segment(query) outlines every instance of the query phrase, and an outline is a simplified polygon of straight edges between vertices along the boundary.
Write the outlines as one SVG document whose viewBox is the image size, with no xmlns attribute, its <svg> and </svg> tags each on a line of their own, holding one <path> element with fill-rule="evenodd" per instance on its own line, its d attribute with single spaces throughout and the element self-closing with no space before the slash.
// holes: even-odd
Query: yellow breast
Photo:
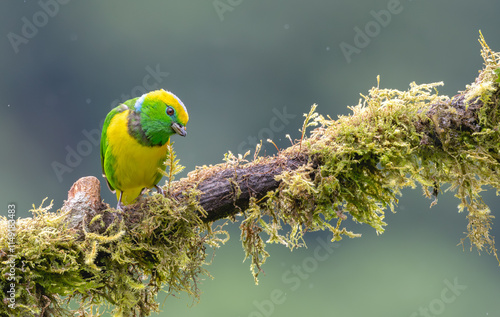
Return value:
<svg viewBox="0 0 500 317">
<path fill-rule="evenodd" d="M 166 158 L 168 143 L 162 146 L 143 146 L 128 133 L 128 122 L 127 118 L 130 111 L 129 109 L 116 115 L 111 121 L 107 131 L 108 142 L 111 153 L 115 161 L 114 166 L 114 177 L 116 189 L 122 191 L 139 188 L 151 188 L 158 182 L 161 177 L 158 168 L 165 169 L 163 164 Z"/>
</svg>

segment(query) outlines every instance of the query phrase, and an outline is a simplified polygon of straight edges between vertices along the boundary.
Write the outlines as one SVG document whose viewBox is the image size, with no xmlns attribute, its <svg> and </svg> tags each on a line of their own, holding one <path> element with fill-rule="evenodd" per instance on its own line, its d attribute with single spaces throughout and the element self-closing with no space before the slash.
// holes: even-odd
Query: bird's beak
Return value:
<svg viewBox="0 0 500 317">
<path fill-rule="evenodd" d="M 172 123 L 172 125 L 171 126 L 174 131 L 181 136 L 186 136 L 187 132 L 185 127 L 177 123 Z"/>
</svg>

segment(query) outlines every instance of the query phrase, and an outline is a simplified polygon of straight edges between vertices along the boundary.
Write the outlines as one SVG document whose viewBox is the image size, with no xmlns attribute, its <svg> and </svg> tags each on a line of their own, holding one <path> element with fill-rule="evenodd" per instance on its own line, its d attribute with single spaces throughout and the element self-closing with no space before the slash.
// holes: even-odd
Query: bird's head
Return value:
<svg viewBox="0 0 500 317">
<path fill-rule="evenodd" d="M 136 100 L 134 110 L 140 114 L 141 125 L 144 132 L 150 141 L 154 144 L 164 144 L 168 141 L 170 136 L 174 134 L 178 134 L 182 136 L 186 136 L 186 125 L 189 119 L 188 113 L 186 108 L 180 99 L 172 93 L 161 89 L 144 94 Z"/>
</svg>

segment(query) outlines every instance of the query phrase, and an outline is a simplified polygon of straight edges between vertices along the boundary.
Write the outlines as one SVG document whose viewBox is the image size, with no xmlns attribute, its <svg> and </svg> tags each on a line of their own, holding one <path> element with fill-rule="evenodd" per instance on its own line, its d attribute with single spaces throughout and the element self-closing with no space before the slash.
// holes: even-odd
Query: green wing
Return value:
<svg viewBox="0 0 500 317">
<path fill-rule="evenodd" d="M 100 153 L 101 161 L 102 173 L 106 180 L 109 190 L 114 193 L 116 191 L 110 183 L 106 176 L 105 165 L 105 158 L 108 145 L 107 130 L 111 121 L 115 115 L 129 109 L 126 104 L 120 104 L 120 105 L 111 110 L 106 117 L 102 130 L 100 146 Z M 128 100 L 126 103 L 130 102 L 132 100 Z"/>
</svg>

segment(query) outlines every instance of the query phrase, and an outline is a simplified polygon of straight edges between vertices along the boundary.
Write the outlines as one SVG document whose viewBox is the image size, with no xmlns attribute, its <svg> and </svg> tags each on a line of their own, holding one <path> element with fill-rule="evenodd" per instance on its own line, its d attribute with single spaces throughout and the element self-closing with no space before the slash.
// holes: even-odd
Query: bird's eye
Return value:
<svg viewBox="0 0 500 317">
<path fill-rule="evenodd" d="M 174 113 L 174 109 L 171 107 L 167 107 L 166 113 L 170 116 L 172 116 Z"/>
</svg>

